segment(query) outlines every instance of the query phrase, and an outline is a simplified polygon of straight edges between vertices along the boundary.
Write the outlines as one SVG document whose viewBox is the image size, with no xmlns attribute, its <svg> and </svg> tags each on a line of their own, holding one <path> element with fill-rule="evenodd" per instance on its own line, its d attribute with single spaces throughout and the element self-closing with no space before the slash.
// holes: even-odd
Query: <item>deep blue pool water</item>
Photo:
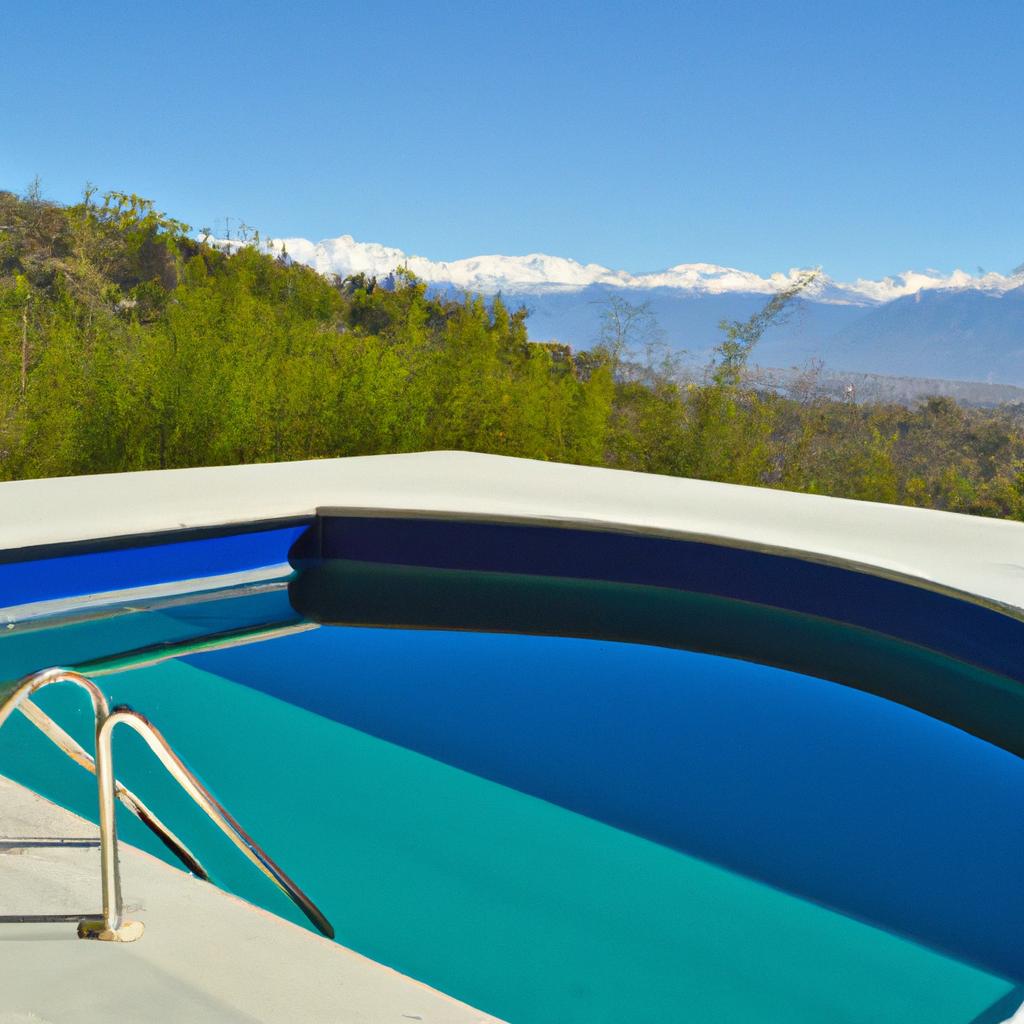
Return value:
<svg viewBox="0 0 1024 1024">
<path fill-rule="evenodd" d="M 1020 850 L 1024 849 L 1024 761 L 967 734 L 889 701 L 796 673 L 697 653 L 587 640 L 445 632 L 326 628 L 261 645 L 190 657 L 189 663 L 430 757 L 926 942 L 1024 981 L 1024 945 L 1017 940 L 1024 913 L 1024 886 L 1019 885 Z"/>
</svg>

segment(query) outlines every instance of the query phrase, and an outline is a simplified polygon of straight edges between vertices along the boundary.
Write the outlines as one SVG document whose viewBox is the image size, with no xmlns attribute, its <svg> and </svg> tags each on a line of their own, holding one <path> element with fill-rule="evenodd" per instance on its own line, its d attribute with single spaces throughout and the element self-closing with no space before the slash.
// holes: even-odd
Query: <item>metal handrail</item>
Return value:
<svg viewBox="0 0 1024 1024">
<path fill-rule="evenodd" d="M 183 863 L 186 868 L 204 881 L 209 881 L 209 874 L 197 857 L 174 832 L 157 817 L 140 798 L 115 778 L 114 783 L 115 795 L 125 807 L 153 832 L 156 837 Z M 97 771 L 94 759 L 82 746 L 30 699 L 24 698 L 16 709 L 72 760 L 95 776 Z"/>
<path fill-rule="evenodd" d="M 35 692 L 49 685 L 61 682 L 71 682 L 85 689 L 89 694 L 93 704 L 97 733 L 101 721 L 109 712 L 109 705 L 105 696 L 92 680 L 74 671 L 61 668 L 49 668 L 26 676 L 13 686 L 12 690 L 0 705 L 0 728 L 10 715 L 16 709 Z"/>
<path fill-rule="evenodd" d="M 111 710 L 99 729 L 97 740 L 97 764 L 106 767 L 100 785 L 110 789 L 112 778 L 108 767 L 112 764 L 111 735 L 116 726 L 123 723 L 140 735 L 171 775 L 200 808 L 210 817 L 244 855 L 299 907 L 310 922 L 324 935 L 334 938 L 334 929 L 320 910 L 242 827 L 188 768 L 162 735 L 143 714 L 123 705 Z M 111 892 L 118 883 L 116 871 L 104 866 L 104 891 Z M 108 906 L 105 898 L 103 911 L 106 919 L 114 908 Z M 106 802 L 111 817 L 113 813 L 112 796 L 108 795 Z"/>
<path fill-rule="evenodd" d="M 175 780 L 246 856 L 292 900 L 319 931 L 333 939 L 334 929 L 319 909 L 248 834 L 186 766 L 155 727 L 143 715 L 124 705 L 111 710 L 105 696 L 90 678 L 68 669 L 50 668 L 25 677 L 0 704 L 0 728 L 15 709 L 19 709 L 74 761 L 96 773 L 98 788 L 101 860 L 102 915 L 85 915 L 77 927 L 80 936 L 115 941 L 132 941 L 142 935 L 142 924 L 124 919 L 116 834 L 115 797 L 120 797 L 179 857 L 199 865 L 193 854 L 130 792 L 114 778 L 111 738 L 115 726 L 124 723 L 140 734 Z M 87 690 L 92 700 L 95 720 L 96 755 L 94 759 L 28 699 L 38 689 L 59 682 L 71 682 Z"/>
</svg>

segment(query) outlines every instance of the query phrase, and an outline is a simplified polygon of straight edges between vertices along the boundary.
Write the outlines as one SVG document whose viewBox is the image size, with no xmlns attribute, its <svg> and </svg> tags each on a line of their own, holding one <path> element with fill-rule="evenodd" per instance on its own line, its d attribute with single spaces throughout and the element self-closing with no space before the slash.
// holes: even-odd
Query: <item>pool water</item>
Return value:
<svg viewBox="0 0 1024 1024">
<path fill-rule="evenodd" d="M 1013 754 L 894 702 L 813 675 L 705 651 L 581 637 L 402 627 L 378 609 L 375 624 L 327 625 L 271 641 L 181 657 L 99 677 L 109 697 L 143 710 L 239 820 L 326 912 L 340 942 L 508 1021 L 530 1024 L 678 1021 L 901 1024 L 997 1024 L 1024 998 L 1024 950 L 1017 938 L 1024 905 L 1019 882 L 1024 764 Z M 301 924 L 305 921 L 175 788 L 137 737 L 124 730 L 116 739 L 117 771 L 196 850 L 218 883 Z M 178 636 L 182 614 L 147 613 L 0 639 L 0 679 L 47 664 L 105 658 Z M 16 715 L 0 735 L 0 771 L 94 819 L 95 783 Z M 83 694 L 52 686 L 37 701 L 86 746 L 91 718 Z M 166 852 L 126 813 L 119 820 L 124 838 L 166 858 Z M 264 598 L 268 621 L 296 615 L 282 598 Z M 903 670 L 909 679 L 928 655 L 907 649 Z M 927 662 L 936 677 L 975 670 Z M 850 651 L 870 640 L 850 634 Z M 631 608 L 643 595 L 625 590 Z"/>
</svg>

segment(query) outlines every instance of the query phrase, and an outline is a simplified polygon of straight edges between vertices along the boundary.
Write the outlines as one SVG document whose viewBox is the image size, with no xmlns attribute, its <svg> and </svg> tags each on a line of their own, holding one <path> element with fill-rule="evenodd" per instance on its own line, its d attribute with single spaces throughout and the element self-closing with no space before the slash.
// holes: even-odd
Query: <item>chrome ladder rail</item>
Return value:
<svg viewBox="0 0 1024 1024">
<path fill-rule="evenodd" d="M 125 807 L 141 821 L 182 863 L 188 870 L 204 881 L 209 881 L 209 874 L 196 856 L 174 832 L 159 819 L 140 798 L 115 778 L 114 783 L 115 795 Z M 71 759 L 95 776 L 97 771 L 93 757 L 59 725 L 30 699 L 25 698 L 18 705 L 17 710 Z"/>
<path fill-rule="evenodd" d="M 78 925 L 79 937 L 125 942 L 141 937 L 143 924 L 125 919 L 121 890 L 114 800 L 118 798 L 144 821 L 166 845 L 190 867 L 196 865 L 204 878 L 206 873 L 192 853 L 142 802 L 114 778 L 111 736 L 116 726 L 123 723 L 139 733 L 172 777 L 256 867 L 264 873 L 302 912 L 321 933 L 333 939 L 334 929 L 320 910 L 252 838 L 187 767 L 156 728 L 142 714 L 124 705 L 111 710 L 105 696 L 92 680 L 78 672 L 53 667 L 24 677 L 0 705 L 0 728 L 15 709 L 19 709 L 68 756 L 97 776 L 100 828 L 102 914 L 83 916 Z M 93 704 L 95 724 L 95 759 L 28 699 L 36 690 L 60 682 L 71 682 L 88 691 Z M 18 921 L 68 919 L 68 915 L 11 918 Z"/>
</svg>

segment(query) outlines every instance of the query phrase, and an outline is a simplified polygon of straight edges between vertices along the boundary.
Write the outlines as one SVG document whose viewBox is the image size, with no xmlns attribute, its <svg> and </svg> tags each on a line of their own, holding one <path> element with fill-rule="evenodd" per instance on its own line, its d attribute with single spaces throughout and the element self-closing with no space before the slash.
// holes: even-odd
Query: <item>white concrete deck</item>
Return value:
<svg viewBox="0 0 1024 1024">
<path fill-rule="evenodd" d="M 122 843 L 121 860 L 128 915 L 146 923 L 143 939 L 124 945 L 78 940 L 74 924 L 0 924 L 0 1024 L 96 1024 L 123 1021 L 138 1024 L 247 1024 L 263 1021 L 283 1024 L 483 1024 L 496 1019 L 170 867 L 142 852 Z M 7 779 L 0 777 L 0 912 L 8 915 L 99 911 L 99 855 L 97 847 L 30 845 L 48 837 L 96 840 L 96 827 Z"/>
<path fill-rule="evenodd" d="M 313 514 L 319 509 L 369 510 L 570 525 L 700 539 L 838 564 L 956 594 L 1024 618 L 1024 524 L 934 511 L 691 480 L 457 452 L 426 453 L 0 483 L 0 550 Z"/>
</svg>

